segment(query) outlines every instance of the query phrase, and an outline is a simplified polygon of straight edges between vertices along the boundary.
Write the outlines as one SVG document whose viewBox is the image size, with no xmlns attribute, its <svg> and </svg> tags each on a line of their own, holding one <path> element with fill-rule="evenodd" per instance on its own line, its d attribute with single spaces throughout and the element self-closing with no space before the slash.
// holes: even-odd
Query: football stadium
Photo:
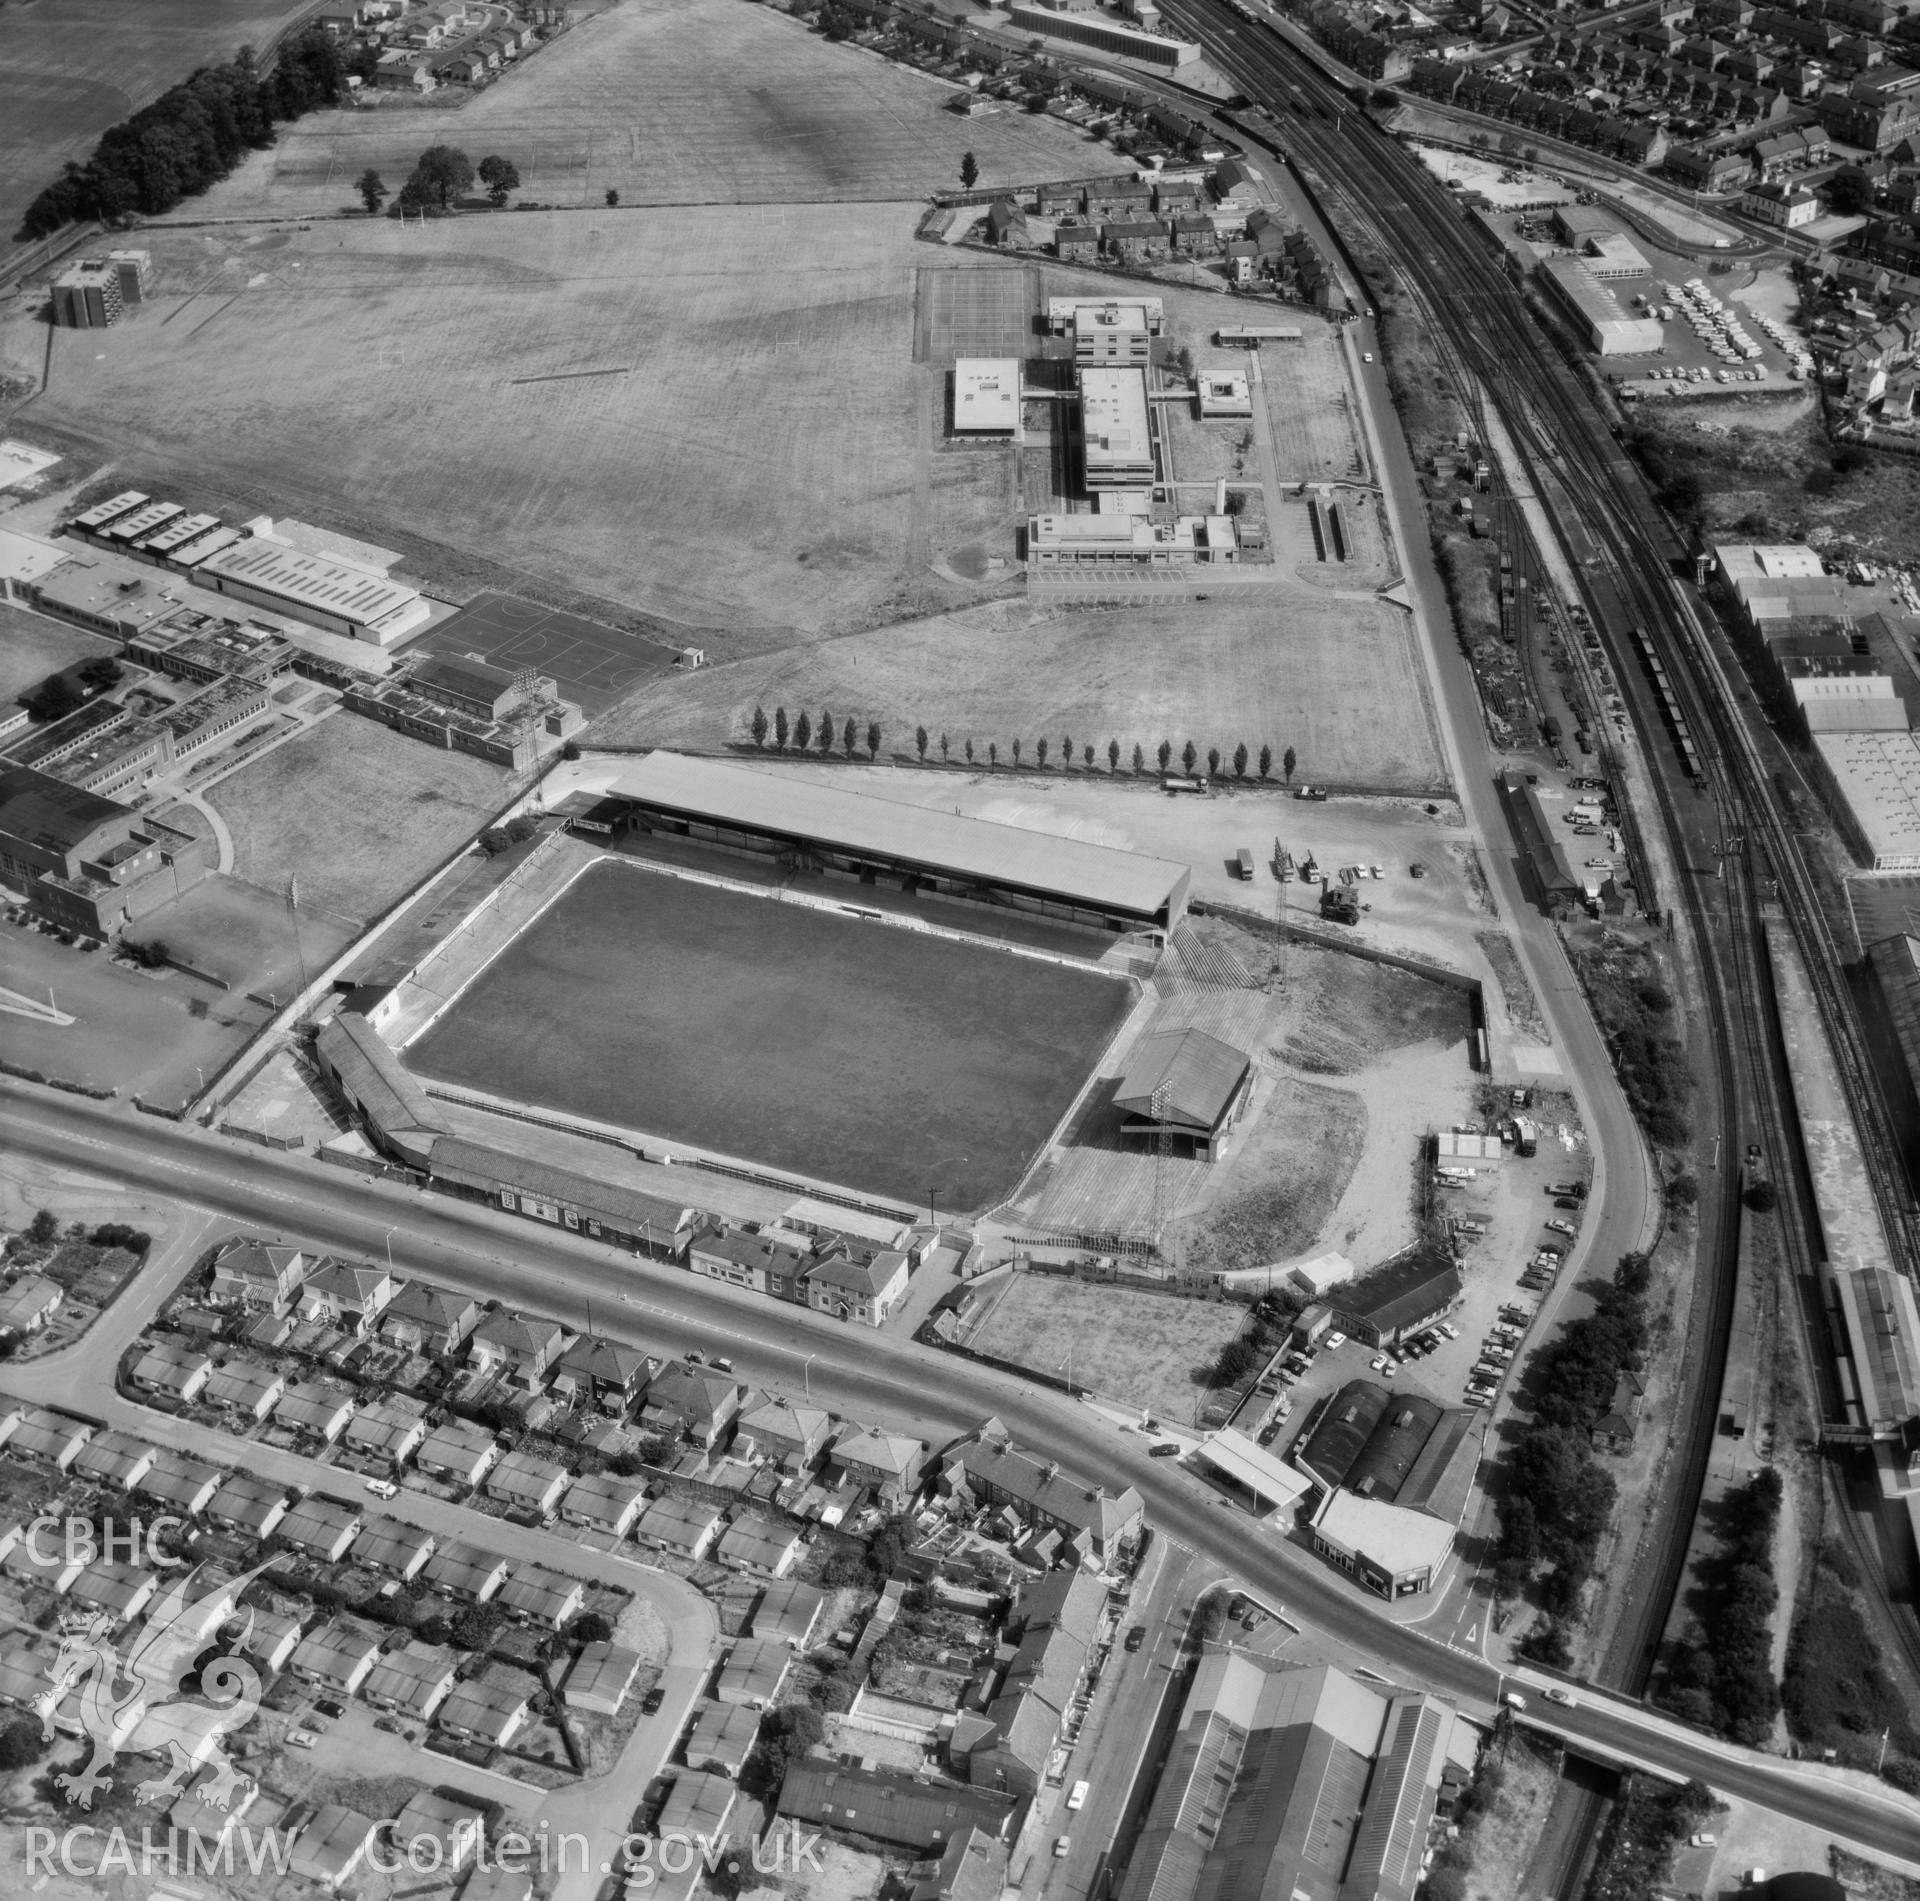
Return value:
<svg viewBox="0 0 1920 1901">
<path fill-rule="evenodd" d="M 1106 955 L 1121 938 L 1163 934 L 1185 912 L 1188 867 L 1108 847 L 944 813 L 752 768 L 654 753 L 625 771 L 460 920 L 411 969 L 389 971 L 345 1000 L 368 1089 L 354 1092 L 377 1130 L 391 1104 L 394 1152 L 413 1166 L 434 1141 L 435 1097 L 619 1141 L 646 1155 L 699 1156 L 774 1180 L 913 1209 L 934 1189 L 955 1213 L 989 1207 L 1007 1197 L 1068 1112 L 1140 997 L 1136 981 Z"/>
</svg>

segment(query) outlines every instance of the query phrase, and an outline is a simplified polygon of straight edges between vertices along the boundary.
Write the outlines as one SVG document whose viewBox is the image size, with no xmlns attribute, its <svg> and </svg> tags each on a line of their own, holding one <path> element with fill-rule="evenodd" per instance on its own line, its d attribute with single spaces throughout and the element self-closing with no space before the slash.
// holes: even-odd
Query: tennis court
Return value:
<svg viewBox="0 0 1920 1901">
<path fill-rule="evenodd" d="M 920 269 L 919 274 L 917 359 L 942 367 L 961 357 L 1024 358 L 1034 350 L 1033 314 L 1036 307 L 1032 273 L 1025 269 Z"/>
<path fill-rule="evenodd" d="M 666 672 L 672 666 L 673 651 L 653 641 L 505 594 L 484 593 L 426 637 L 417 650 L 481 659 L 512 671 L 528 666 L 553 679 L 563 696 L 577 701 L 590 716 L 597 715 L 640 683 Z"/>
</svg>

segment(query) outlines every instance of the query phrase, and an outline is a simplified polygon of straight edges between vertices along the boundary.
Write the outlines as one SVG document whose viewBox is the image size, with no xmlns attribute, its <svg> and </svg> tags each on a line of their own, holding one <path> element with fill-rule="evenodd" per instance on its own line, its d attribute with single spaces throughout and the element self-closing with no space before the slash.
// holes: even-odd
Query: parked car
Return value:
<svg viewBox="0 0 1920 1901">
<path fill-rule="evenodd" d="M 1071 1847 L 1071 1837 L 1067 1834 L 1062 1834 L 1055 1841 L 1052 1852 L 1054 1859 L 1067 1857 Z"/>
<path fill-rule="evenodd" d="M 1551 1231 L 1571 1237 L 1577 1232 L 1574 1226 L 1563 1219 L 1556 1218 L 1548 1221 L 1545 1225 Z"/>
<path fill-rule="evenodd" d="M 1089 1780 L 1081 1779 L 1074 1784 L 1066 1800 L 1065 1807 L 1070 1812 L 1076 1812 L 1084 1806 L 1089 1790 Z"/>
<path fill-rule="evenodd" d="M 1376 1373 L 1384 1372 L 1389 1364 L 1388 1358 L 1384 1353 L 1374 1357 L 1369 1364 L 1370 1370 Z"/>
<path fill-rule="evenodd" d="M 1450 1323 L 1442 1322 L 1440 1330 L 1448 1340 L 1458 1340 L 1461 1336 L 1459 1329 Z"/>
<path fill-rule="evenodd" d="M 310 1751 L 316 1744 L 319 1738 L 312 1732 L 302 1728 L 295 1728 L 287 1733 L 286 1742 L 291 1746 Z"/>
<path fill-rule="evenodd" d="M 1148 1448 L 1148 1456 L 1154 1458 L 1178 1457 L 1181 1449 L 1177 1442 L 1160 1442 Z"/>
<path fill-rule="evenodd" d="M 1137 1653 L 1144 1645 L 1146 1634 L 1144 1626 L 1134 1625 L 1127 1633 L 1124 1644 L 1125 1651 L 1129 1654 Z"/>
<path fill-rule="evenodd" d="M 659 1713 L 664 1701 L 664 1687 L 656 1684 L 647 1691 L 641 1705 L 641 1713 L 648 1716 Z"/>
<path fill-rule="evenodd" d="M 393 1481 L 375 1477 L 366 1480 L 365 1488 L 368 1493 L 383 1500 L 390 1500 L 397 1496 L 399 1488 Z"/>
<path fill-rule="evenodd" d="M 1323 1344 L 1327 1350 L 1336 1350 L 1345 1344 L 1348 1336 L 1343 1332 L 1332 1332 L 1327 1335 Z"/>
<path fill-rule="evenodd" d="M 1563 1197 L 1556 1199 L 1555 1204 L 1556 1210 L 1567 1211 L 1578 1211 L 1582 1204 L 1577 1200 L 1571 1197 Z"/>
</svg>

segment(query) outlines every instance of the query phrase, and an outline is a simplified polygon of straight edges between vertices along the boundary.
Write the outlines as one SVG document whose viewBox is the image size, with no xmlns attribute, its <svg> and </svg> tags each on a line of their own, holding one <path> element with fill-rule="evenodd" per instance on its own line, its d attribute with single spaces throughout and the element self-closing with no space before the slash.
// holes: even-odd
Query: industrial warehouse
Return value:
<svg viewBox="0 0 1920 1901">
<path fill-rule="evenodd" d="M 888 880 L 901 888 L 973 900 L 1107 931 L 1170 930 L 1185 914 L 1191 874 L 1187 866 L 1069 838 L 986 822 L 744 767 L 657 751 L 618 776 L 593 816 L 619 830 L 675 833 L 763 857 L 784 855 L 865 881 Z"/>
</svg>

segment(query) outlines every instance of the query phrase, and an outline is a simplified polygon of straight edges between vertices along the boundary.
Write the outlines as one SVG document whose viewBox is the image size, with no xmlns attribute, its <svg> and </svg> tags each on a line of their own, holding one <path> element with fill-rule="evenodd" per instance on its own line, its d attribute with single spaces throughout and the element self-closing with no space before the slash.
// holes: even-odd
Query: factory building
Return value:
<svg viewBox="0 0 1920 1901">
<path fill-rule="evenodd" d="M 1862 867 L 1875 872 L 1920 872 L 1920 736 L 1910 731 L 1827 731 L 1814 731 L 1812 741 L 1820 783 L 1837 824 Z"/>
<path fill-rule="evenodd" d="M 301 550 L 259 535 L 214 552 L 192 571 L 196 584 L 284 613 L 334 633 L 384 646 L 419 628 L 431 616 L 430 606 L 415 589 L 353 564 Z"/>
<path fill-rule="evenodd" d="M 1296 1901 L 1411 1901 L 1420 1881 L 1443 1782 L 1466 1779 L 1472 1757 L 1448 1771 L 1458 1732 L 1452 1706 L 1426 1693 L 1375 1690 L 1329 1665 L 1271 1669 L 1247 1655 L 1221 1650 L 1200 1660 L 1129 1863 L 1117 1887 L 1119 1901 L 1220 1901 L 1243 1895 L 1294 1897 Z"/>
<path fill-rule="evenodd" d="M 1539 266 L 1539 278 L 1551 300 L 1572 323 L 1590 349 L 1602 356 L 1657 354 L 1663 347 L 1664 333 L 1659 319 L 1629 316 L 1616 297 L 1581 259 L 1569 257 L 1548 257 Z"/>
<path fill-rule="evenodd" d="M 1095 567 L 1121 563 L 1154 566 L 1235 562 L 1240 556 L 1234 519 L 1224 514 L 1157 519 L 1147 514 L 1105 512 L 1088 514 L 1038 515 L 1028 518 L 1026 559 L 1033 567 Z"/>
</svg>

